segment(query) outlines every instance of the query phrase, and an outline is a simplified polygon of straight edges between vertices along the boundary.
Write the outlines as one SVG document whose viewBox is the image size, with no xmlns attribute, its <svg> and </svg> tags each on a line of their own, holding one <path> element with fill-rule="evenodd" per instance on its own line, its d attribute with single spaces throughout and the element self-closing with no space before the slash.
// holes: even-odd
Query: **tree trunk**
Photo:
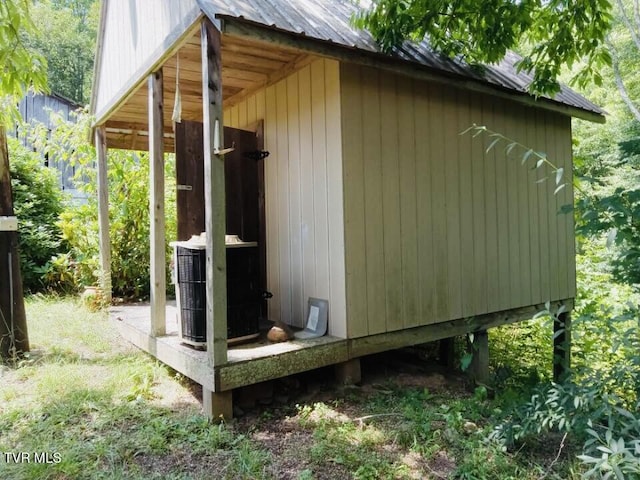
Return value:
<svg viewBox="0 0 640 480">
<path fill-rule="evenodd" d="M 0 360 L 11 360 L 23 353 L 29 351 L 26 317 L 24 305 L 22 282 L 18 252 L 18 233 L 14 231 L 0 231 Z M 6 132 L 4 127 L 0 125 L 0 216 L 14 216 Z"/>
</svg>

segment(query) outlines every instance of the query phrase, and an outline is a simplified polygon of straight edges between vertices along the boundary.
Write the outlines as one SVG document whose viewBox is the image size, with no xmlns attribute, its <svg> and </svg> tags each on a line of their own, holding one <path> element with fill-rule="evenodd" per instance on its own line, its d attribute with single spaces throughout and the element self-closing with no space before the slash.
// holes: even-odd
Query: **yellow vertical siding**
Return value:
<svg viewBox="0 0 640 480">
<path fill-rule="evenodd" d="M 381 129 L 379 135 L 381 143 L 383 188 L 382 189 L 382 210 L 373 213 L 383 215 L 383 225 L 385 276 L 386 323 L 377 324 L 369 323 L 369 334 L 398 329 L 403 327 L 402 280 L 402 270 L 400 184 L 400 152 L 398 148 L 398 105 L 396 77 L 380 73 Z M 367 136 L 362 142 L 367 143 L 375 136 L 372 130 L 367 128 L 364 132 Z M 370 168 L 365 158 L 364 170 Z M 343 141 L 350 142 L 351 138 L 346 137 Z M 374 232 L 368 232 L 368 236 L 377 234 Z M 371 207 L 365 205 L 366 209 Z"/>
<path fill-rule="evenodd" d="M 417 238 L 417 199 L 416 166 L 416 147 L 413 81 L 409 79 L 399 78 L 397 85 L 398 111 L 398 143 L 404 147 L 399 153 L 399 173 L 400 195 L 400 229 L 399 234 L 401 242 L 402 262 L 402 299 L 403 307 L 400 318 L 402 326 L 406 328 L 420 324 L 419 317 L 419 280 L 417 258 L 418 251 Z"/>
<path fill-rule="evenodd" d="M 436 288 L 434 267 L 435 245 L 434 238 L 435 220 L 433 188 L 416 188 L 416 239 L 417 259 L 416 268 L 418 275 L 418 288 L 417 292 L 418 300 L 418 313 L 415 321 L 418 325 L 423 322 L 425 318 L 434 318 L 436 314 Z M 430 187 L 436 173 L 432 166 L 434 161 L 434 152 L 427 137 L 421 134 L 423 129 L 428 131 L 432 128 L 430 96 L 430 92 L 424 91 L 422 95 L 415 95 L 413 134 L 415 143 L 415 179 L 416 185 L 426 185 Z"/>
<path fill-rule="evenodd" d="M 266 224 L 267 236 L 267 287 L 275 295 L 269 302 L 269 318 L 304 327 L 307 301 L 310 296 L 329 300 L 329 334 L 343 337 L 347 335 L 346 316 L 342 151 L 341 137 L 341 90 L 338 61 L 318 60 L 266 89 L 260 91 L 225 111 L 225 121 L 228 126 L 236 128 L 247 128 L 259 120 L 264 120 L 265 149 L 271 152 L 265 163 Z"/>
<path fill-rule="evenodd" d="M 359 69 L 340 69 L 342 116 L 342 132 L 341 136 L 343 159 L 344 193 L 345 262 L 346 288 L 346 309 L 348 313 L 347 336 L 352 337 L 366 335 L 368 331 L 367 273 L 365 218 L 364 154 L 363 150 L 364 132 L 361 105 L 361 73 Z M 345 237 L 349 231 L 349 240 Z M 350 157 L 345 162 L 345 155 Z M 376 141 L 372 137 L 369 141 Z M 380 230 L 379 235 L 384 234 Z"/>
<path fill-rule="evenodd" d="M 421 320 L 428 323 L 431 318 L 435 321 L 443 321 L 449 317 L 449 311 L 450 299 L 448 293 L 449 289 L 447 260 L 449 233 L 447 229 L 445 162 L 445 145 L 444 136 L 446 128 L 443 122 L 444 113 L 447 106 L 444 94 L 444 87 L 437 85 L 429 85 L 427 99 L 430 105 L 429 116 L 430 122 L 416 129 L 416 136 L 422 138 L 431 154 L 430 161 L 431 183 L 424 184 L 423 188 L 431 189 L 433 227 L 432 225 L 433 255 L 434 260 L 432 265 L 433 285 L 436 296 L 436 307 L 434 317 L 425 317 Z M 442 140 L 433 143 L 434 138 Z M 428 268 L 429 264 L 420 268 Z"/>
<path fill-rule="evenodd" d="M 480 145 L 481 139 L 466 134 L 471 150 L 470 155 L 472 190 L 471 200 L 472 204 L 472 227 L 471 231 L 473 254 L 473 283 L 471 287 L 471 305 L 484 311 L 489 310 L 488 285 L 484 278 L 489 276 L 489 270 L 494 268 L 488 265 L 488 242 L 492 241 L 491 254 L 495 246 L 495 238 L 489 239 L 495 232 L 494 212 L 489 212 L 487 203 L 485 203 L 488 177 L 488 171 L 495 168 L 492 154 L 487 154 L 485 159 L 484 151 Z M 469 99 L 469 115 L 465 123 L 481 122 L 486 114 L 485 109 L 486 105 L 481 101 L 473 101 Z M 488 235 L 489 230 L 492 234 Z"/>
<path fill-rule="evenodd" d="M 487 152 L 488 138 L 459 134 L 474 123 L 486 126 L 547 154 L 557 166 L 562 166 L 570 179 L 571 163 L 570 118 L 474 93 L 404 78 L 358 66 L 341 64 L 342 120 L 342 146 L 344 174 L 346 278 L 348 335 L 355 337 L 483 314 L 575 296 L 575 271 L 573 219 L 557 212 L 573 198 L 570 186 L 554 196 L 555 182 L 549 169 L 532 170 L 533 160 L 526 166 L 521 166 L 522 150 L 506 155 L 504 143 Z M 535 183 L 547 176 L 545 183 Z"/>
<path fill-rule="evenodd" d="M 382 216 L 383 202 L 382 194 L 383 189 L 381 141 L 379 137 L 369 142 L 362 142 L 363 157 L 370 168 L 363 168 L 364 197 L 365 245 L 364 253 L 366 258 L 366 291 L 369 321 L 375 330 L 385 331 L 386 315 L 386 305 L 385 300 L 386 290 L 385 273 L 384 236 L 378 233 L 384 229 Z M 362 108 L 361 112 L 364 130 L 381 131 L 379 84 L 379 71 L 372 68 L 364 71 L 362 78 Z M 350 183 L 346 188 L 352 188 Z"/>
<path fill-rule="evenodd" d="M 496 180 L 497 176 L 497 168 L 503 167 L 498 161 L 497 148 L 487 152 L 482 152 L 475 154 L 483 160 L 483 176 L 484 198 L 478 198 L 478 202 L 483 202 L 485 214 L 484 222 L 479 218 L 479 230 L 484 229 L 485 237 L 485 259 L 486 277 L 495 280 L 485 283 L 486 293 L 487 311 L 498 311 L 501 305 L 501 294 L 499 276 L 499 251 L 498 208 L 498 192 Z M 478 124 L 485 125 L 494 124 L 494 100 L 488 97 L 482 97 L 481 101 L 482 109 L 482 115 Z"/>
</svg>

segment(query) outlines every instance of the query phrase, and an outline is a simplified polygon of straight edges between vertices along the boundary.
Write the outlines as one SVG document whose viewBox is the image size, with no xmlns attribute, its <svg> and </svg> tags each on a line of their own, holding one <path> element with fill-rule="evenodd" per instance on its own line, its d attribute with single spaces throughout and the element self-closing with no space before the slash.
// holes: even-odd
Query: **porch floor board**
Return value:
<svg viewBox="0 0 640 480">
<path fill-rule="evenodd" d="M 150 305 L 146 304 L 116 305 L 110 309 L 110 316 L 122 336 L 127 340 L 177 371 L 202 385 L 212 391 L 223 391 L 346 361 L 348 357 L 347 340 L 327 335 L 313 339 L 295 340 L 279 343 L 272 343 L 266 340 L 264 333 L 254 341 L 228 347 L 227 364 L 215 366 L 210 365 L 207 351 L 181 344 L 178 331 L 177 310 L 174 303 L 166 306 L 166 335 L 158 337 L 151 337 Z"/>
</svg>

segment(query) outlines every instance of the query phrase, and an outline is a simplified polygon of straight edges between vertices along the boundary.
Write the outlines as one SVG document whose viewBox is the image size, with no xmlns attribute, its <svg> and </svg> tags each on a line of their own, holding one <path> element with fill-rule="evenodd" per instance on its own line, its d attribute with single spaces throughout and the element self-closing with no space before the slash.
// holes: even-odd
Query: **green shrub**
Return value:
<svg viewBox="0 0 640 480">
<path fill-rule="evenodd" d="M 15 212 L 19 222 L 19 243 L 22 277 L 25 290 L 32 292 L 42 291 L 52 286 L 46 281 L 53 268 L 52 258 L 65 251 L 66 245 L 62 240 L 60 229 L 56 222 L 64 206 L 63 195 L 60 189 L 56 171 L 43 166 L 43 161 L 40 155 L 25 148 L 15 139 L 9 137 L 10 170 Z"/>
<path fill-rule="evenodd" d="M 638 478 L 640 472 L 640 418 L 637 414 L 640 404 L 640 330 L 638 322 L 637 296 L 629 285 L 616 284 L 610 263 L 611 253 L 604 246 L 605 242 L 592 239 L 582 245 L 578 259 L 578 296 L 573 314 L 572 354 L 573 372 L 569 381 L 559 384 L 547 381 L 538 385 L 525 401 L 515 406 L 488 437 L 506 447 L 525 442 L 546 432 L 553 431 L 568 434 L 573 441 L 582 443 L 582 453 L 578 457 L 583 463 L 587 477 L 618 478 Z M 547 335 L 526 338 L 532 342 L 527 350 L 518 342 L 510 364 L 526 362 L 528 357 L 535 358 L 537 352 L 546 342 L 546 350 L 551 342 L 551 327 L 548 319 Z M 540 378 L 544 378 L 543 372 L 537 372 Z M 503 332 L 498 338 L 507 338 Z"/>
<path fill-rule="evenodd" d="M 68 249 L 54 258 L 47 280 L 52 284 L 64 289 L 79 289 L 85 286 L 99 284 L 99 258 L 97 191 L 94 148 L 86 142 L 91 120 L 87 114 L 79 114 L 76 123 L 65 122 L 62 118 L 51 115 L 55 127 L 49 137 L 40 125 L 32 130 L 31 134 L 38 149 L 76 166 L 76 183 L 87 196 L 87 203 L 80 205 L 70 205 L 60 215 L 58 226 Z M 114 295 L 130 299 L 141 299 L 149 295 L 150 260 L 149 231 L 149 161 L 147 153 L 111 149 L 108 156 L 108 176 L 112 287 Z M 175 172 L 173 156 L 168 154 L 166 165 L 166 201 L 167 265 L 170 252 L 168 241 L 175 238 L 176 226 L 175 193 Z"/>
</svg>

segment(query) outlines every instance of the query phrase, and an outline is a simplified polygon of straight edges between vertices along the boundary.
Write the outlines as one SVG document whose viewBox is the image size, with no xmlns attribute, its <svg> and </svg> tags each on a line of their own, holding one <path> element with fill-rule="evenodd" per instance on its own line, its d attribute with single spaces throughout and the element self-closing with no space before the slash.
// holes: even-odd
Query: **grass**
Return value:
<svg viewBox="0 0 640 480">
<path fill-rule="evenodd" d="M 226 426 L 210 424 L 202 415 L 190 392 L 177 381 L 173 373 L 147 356 L 122 343 L 104 313 L 92 313 L 72 298 L 31 298 L 27 304 L 32 353 L 15 369 L 3 368 L 0 395 L 0 452 L 50 453 L 51 464 L 0 462 L 0 478 L 14 479 L 173 478 L 206 478 L 208 470 L 224 464 L 223 478 L 254 478 L 261 474 L 267 459 L 246 437 L 232 433 Z M 191 468 L 183 461 L 196 456 L 206 460 L 199 463 L 207 469 Z M 168 463 L 160 459 L 175 460 Z"/>
<path fill-rule="evenodd" d="M 188 384 L 175 373 L 121 341 L 104 313 L 92 313 L 72 298 L 33 297 L 27 303 L 29 330 L 33 351 L 17 368 L 1 367 L 0 408 L 0 452 L 49 454 L 50 463 L 15 463 L 0 457 L 0 479 L 194 479 L 205 478 L 380 479 L 442 478 L 489 479 L 579 478 L 567 449 L 553 466 L 561 439 L 547 435 L 538 444 L 521 446 L 520 450 L 508 453 L 485 439 L 503 413 L 507 397 L 489 398 L 485 388 L 469 394 L 458 380 L 451 381 L 438 374 L 420 372 L 408 374 L 393 371 L 383 356 L 381 364 L 364 362 L 365 382 L 361 387 L 336 388 L 323 376 L 317 389 L 309 395 L 255 411 L 230 424 L 214 425 L 201 415 L 200 406 Z"/>
</svg>

